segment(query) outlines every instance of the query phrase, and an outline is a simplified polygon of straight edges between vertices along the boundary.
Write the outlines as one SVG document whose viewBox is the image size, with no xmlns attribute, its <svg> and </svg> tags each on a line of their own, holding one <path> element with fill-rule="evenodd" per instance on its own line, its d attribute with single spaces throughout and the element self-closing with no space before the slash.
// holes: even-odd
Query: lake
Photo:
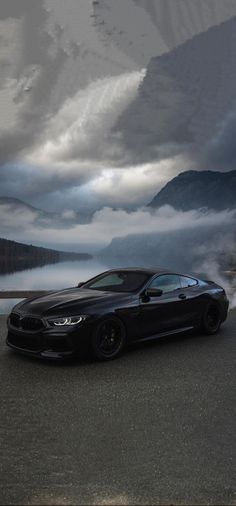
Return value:
<svg viewBox="0 0 236 506">
<path fill-rule="evenodd" d="M 84 281 L 112 267 L 102 264 L 99 260 L 93 259 L 92 260 L 82 261 L 73 261 L 63 262 L 25 270 L 18 272 L 14 272 L 10 274 L 0 274 L 0 290 L 8 289 L 11 290 L 25 290 L 58 289 L 76 286 L 79 282 Z M 0 314 L 7 314 L 11 309 L 20 299 L 0 299 Z"/>
</svg>

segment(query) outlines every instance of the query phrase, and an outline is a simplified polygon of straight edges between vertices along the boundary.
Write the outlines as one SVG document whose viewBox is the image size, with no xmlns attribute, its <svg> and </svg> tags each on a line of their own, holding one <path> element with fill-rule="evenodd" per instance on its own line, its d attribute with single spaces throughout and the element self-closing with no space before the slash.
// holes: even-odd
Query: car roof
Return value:
<svg viewBox="0 0 236 506">
<path fill-rule="evenodd" d="M 167 273 L 171 273 L 171 271 L 169 269 L 160 267 L 150 267 L 146 268 L 142 267 L 120 267 L 115 269 L 115 268 L 110 270 L 109 272 L 118 271 L 136 272 L 136 273 L 140 272 L 141 273 L 146 273 L 151 275 Z"/>
<path fill-rule="evenodd" d="M 146 267 L 148 268 L 140 267 L 118 267 L 120 268 L 115 268 L 108 271 L 105 272 L 107 272 L 128 271 L 126 272 L 146 273 L 152 276 L 160 274 L 173 274 L 194 279 L 198 281 L 202 281 L 201 280 L 197 275 L 192 274 L 188 274 L 181 272 L 177 272 L 177 271 L 162 267 Z"/>
</svg>

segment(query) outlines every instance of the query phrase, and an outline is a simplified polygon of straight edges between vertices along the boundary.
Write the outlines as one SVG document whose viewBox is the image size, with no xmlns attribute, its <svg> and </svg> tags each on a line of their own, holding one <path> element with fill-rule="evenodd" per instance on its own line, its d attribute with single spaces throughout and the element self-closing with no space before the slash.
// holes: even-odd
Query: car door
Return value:
<svg viewBox="0 0 236 506">
<path fill-rule="evenodd" d="M 203 292 L 199 284 L 198 280 L 187 276 L 181 276 L 181 288 L 182 286 L 181 292 L 185 297 L 185 321 L 187 325 L 196 324 L 199 320 L 203 312 L 204 307 Z"/>
<path fill-rule="evenodd" d="M 185 310 L 187 297 L 182 290 L 180 276 L 176 274 L 161 274 L 154 278 L 146 288 L 153 288 L 162 290 L 162 295 L 158 297 L 147 297 L 143 294 L 140 298 L 141 311 L 140 312 L 140 331 L 143 337 L 154 335 L 161 332 L 178 329 L 184 326 L 186 322 Z"/>
</svg>

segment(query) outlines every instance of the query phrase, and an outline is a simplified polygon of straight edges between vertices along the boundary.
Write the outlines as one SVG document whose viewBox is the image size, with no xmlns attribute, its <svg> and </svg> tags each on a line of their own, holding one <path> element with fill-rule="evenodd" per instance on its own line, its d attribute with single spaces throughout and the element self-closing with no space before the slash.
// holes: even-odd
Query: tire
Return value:
<svg viewBox="0 0 236 506">
<path fill-rule="evenodd" d="M 98 325 L 93 334 L 91 342 L 91 350 L 94 357 L 99 360 L 110 360 L 116 358 L 120 354 L 124 347 L 126 340 L 126 332 L 125 327 L 122 321 L 119 318 L 111 316 L 102 320 Z"/>
<path fill-rule="evenodd" d="M 217 303 L 211 302 L 207 305 L 207 306 L 204 313 L 201 326 L 202 330 L 205 334 L 211 335 L 216 334 L 219 330 L 222 322 L 220 309 Z"/>
</svg>

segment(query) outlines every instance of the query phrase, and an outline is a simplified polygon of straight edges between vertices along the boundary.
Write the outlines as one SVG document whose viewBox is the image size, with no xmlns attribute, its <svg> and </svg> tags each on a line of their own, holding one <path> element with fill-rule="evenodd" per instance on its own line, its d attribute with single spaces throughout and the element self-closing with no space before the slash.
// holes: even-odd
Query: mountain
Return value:
<svg viewBox="0 0 236 506">
<path fill-rule="evenodd" d="M 126 265 L 155 266 L 167 267 L 175 270 L 203 273 L 208 276 L 219 267 L 223 270 L 231 269 L 232 265 L 235 270 L 236 260 L 235 250 L 236 240 L 235 223 L 225 224 L 222 228 L 222 225 L 196 226 L 162 232 L 158 232 L 158 220 L 157 223 L 157 231 L 152 233 L 142 234 L 131 234 L 127 236 L 114 238 L 108 246 L 101 251 L 99 257 L 107 265 L 117 265 L 122 266 Z"/>
<path fill-rule="evenodd" d="M 131 59 L 143 67 L 147 65 L 151 57 L 159 55 L 169 51 L 196 35 L 207 30 L 211 27 L 229 19 L 236 14 L 236 7 L 235 0 L 226 0 L 222 1 L 216 0 L 148 0 L 108 0 L 92 1 L 94 26 L 99 30 L 104 41 L 119 49 Z"/>
<path fill-rule="evenodd" d="M 0 273 L 9 273 L 54 263 L 65 261 L 87 260 L 93 257 L 86 253 L 78 253 L 61 251 L 28 245 L 9 240 L 0 237 Z"/>
<path fill-rule="evenodd" d="M 116 262 L 120 265 L 128 264 L 135 265 L 158 265 L 184 271 L 197 272 L 203 272 L 205 276 L 217 269 L 227 270 L 236 267 L 236 243 L 235 220 L 226 219 L 223 223 L 215 219 L 209 223 L 205 222 L 205 210 L 209 209 L 219 211 L 226 209 L 236 209 L 236 170 L 224 173 L 211 171 L 195 171 L 191 170 L 182 173 L 173 179 L 157 194 L 149 205 L 150 208 L 155 209 L 168 205 L 173 207 L 177 211 L 202 210 L 202 224 L 193 222 L 181 227 L 181 221 L 178 228 L 160 232 L 158 223 L 162 220 L 161 215 L 156 217 L 156 231 L 149 233 L 142 233 L 132 234 L 122 237 L 115 237 L 108 246 L 101 251 L 99 257 L 108 264 Z"/>
<path fill-rule="evenodd" d="M 147 68 L 146 74 L 140 86 L 137 97 L 120 117 L 117 122 L 115 129 L 130 152 L 140 160 L 144 161 L 156 159 L 158 155 L 158 148 L 162 145 L 174 145 L 180 148 L 187 144 L 194 145 L 197 150 L 202 150 L 207 143 L 218 134 L 224 120 L 235 108 L 236 93 L 234 84 L 236 72 L 236 17 L 208 29 L 203 33 L 195 36 L 166 54 L 152 58 Z"/>
<path fill-rule="evenodd" d="M 186 211 L 192 209 L 206 208 L 215 210 L 232 209 L 236 208 L 236 170 L 228 172 L 202 171 L 195 171 L 191 170 L 180 174 L 169 182 L 166 185 L 153 199 L 149 205 L 151 207 L 158 208 L 168 204 L 178 210 Z"/>
</svg>

